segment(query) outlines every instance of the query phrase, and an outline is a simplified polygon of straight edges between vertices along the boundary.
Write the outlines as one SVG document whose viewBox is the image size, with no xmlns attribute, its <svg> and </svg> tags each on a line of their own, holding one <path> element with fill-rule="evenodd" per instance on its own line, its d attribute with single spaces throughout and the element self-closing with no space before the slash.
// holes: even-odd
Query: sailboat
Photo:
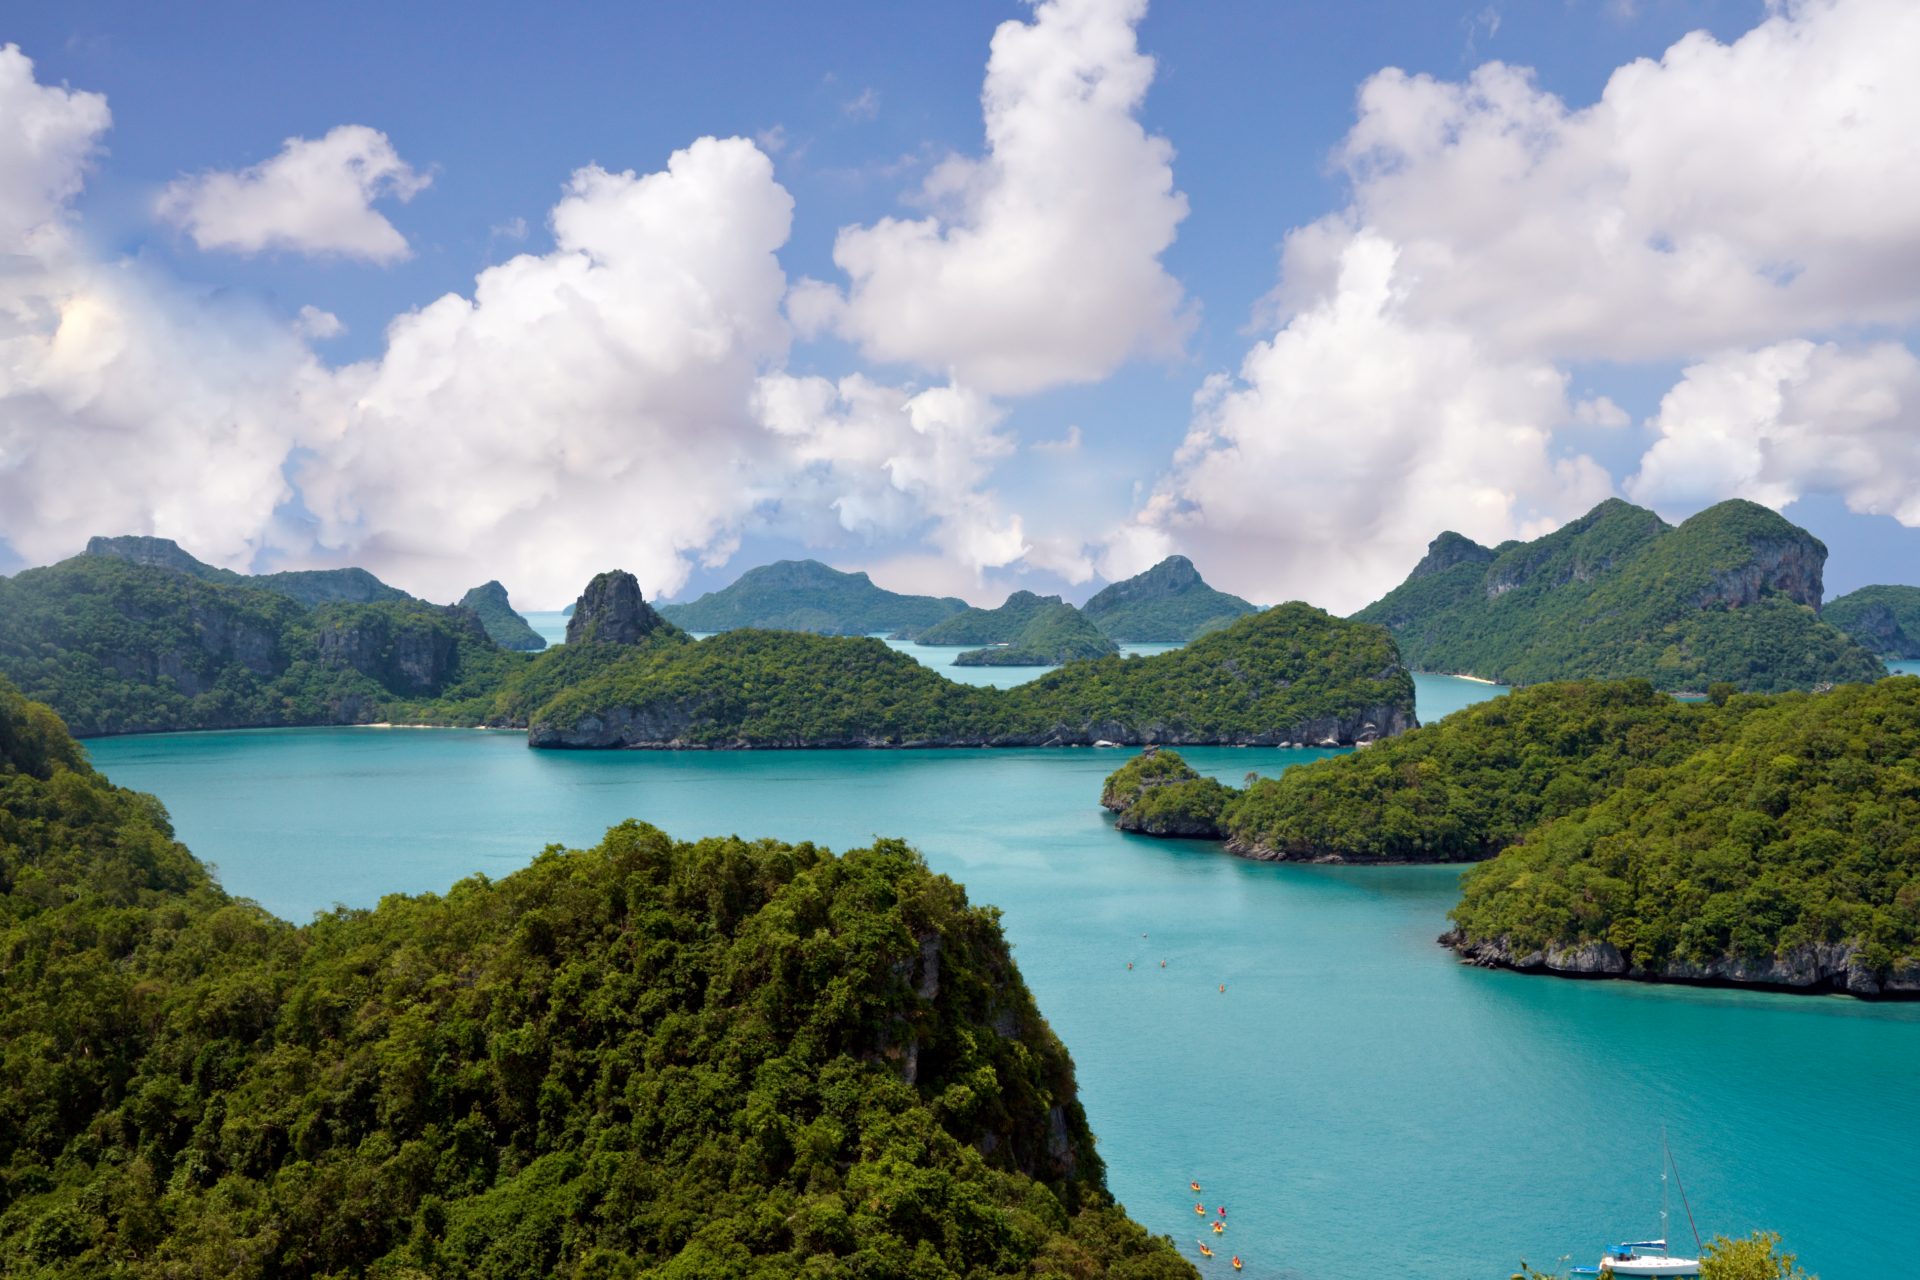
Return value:
<svg viewBox="0 0 1920 1280">
<path fill-rule="evenodd" d="M 1670 1171 L 1676 1181 L 1678 1172 L 1663 1130 L 1662 1139 L 1664 1159 L 1661 1176 L 1662 1193 L 1660 1215 L 1661 1229 L 1659 1239 L 1618 1243 L 1607 1250 L 1595 1268 L 1580 1267 L 1571 1269 L 1574 1276 L 1628 1277 L 1699 1277 L 1701 1264 L 1697 1258 L 1675 1257 L 1669 1252 L 1667 1232 L 1669 1212 L 1668 1185 Z M 1685 1203 L 1684 1186 L 1680 1189 Z M 1693 1219 L 1688 1208 L 1690 1226 Z"/>
</svg>

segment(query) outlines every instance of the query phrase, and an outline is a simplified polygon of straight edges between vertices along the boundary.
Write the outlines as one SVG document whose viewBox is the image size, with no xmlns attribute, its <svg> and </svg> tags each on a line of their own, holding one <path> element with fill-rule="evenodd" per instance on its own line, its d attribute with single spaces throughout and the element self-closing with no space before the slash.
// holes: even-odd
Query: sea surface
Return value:
<svg viewBox="0 0 1920 1280">
<path fill-rule="evenodd" d="M 878 834 L 905 836 L 977 901 L 999 906 L 1023 974 L 1077 1063 L 1080 1090 L 1116 1192 L 1133 1215 L 1195 1256 L 1194 1178 L 1209 1212 L 1225 1204 L 1230 1224 L 1211 1272 L 1237 1251 L 1253 1278 L 1500 1280 L 1527 1262 L 1594 1261 L 1603 1243 L 1658 1230 L 1660 1129 L 1667 1129 L 1701 1234 L 1775 1228 L 1825 1280 L 1908 1275 L 1920 1208 L 1920 1005 L 1530 977 L 1461 967 L 1434 940 L 1457 893 L 1455 869 L 1278 866 L 1235 859 L 1207 845 L 1119 834 L 1095 802 L 1102 779 L 1126 751 L 533 752 L 512 732 L 314 729 L 130 737 L 87 744 L 112 779 L 160 795 L 187 844 L 216 865 L 226 887 L 296 921 L 337 903 L 364 908 L 389 893 L 439 891 L 468 874 L 508 875 L 550 841 L 583 846 L 619 819 L 641 817 L 682 838 L 730 832 L 858 846 Z M 1330 753 L 1220 748 L 1183 753 L 1228 782 Z M 1423 716 L 1497 692 L 1494 687 L 1430 676 L 1419 681 Z M 1671 1235 L 1693 1241 L 1676 1193 Z"/>
</svg>

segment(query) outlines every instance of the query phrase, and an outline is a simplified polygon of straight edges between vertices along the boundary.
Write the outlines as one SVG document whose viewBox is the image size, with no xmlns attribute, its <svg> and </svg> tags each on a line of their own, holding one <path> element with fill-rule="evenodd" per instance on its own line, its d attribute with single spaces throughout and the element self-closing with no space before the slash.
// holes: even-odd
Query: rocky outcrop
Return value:
<svg viewBox="0 0 1920 1280">
<path fill-rule="evenodd" d="M 1822 542 L 1800 530 L 1796 536 L 1770 536 L 1750 540 L 1751 559 L 1737 567 L 1716 572 L 1707 587 L 1693 601 L 1700 608 L 1722 607 L 1737 608 L 1754 604 L 1767 595 L 1783 595 L 1797 603 L 1818 610 L 1822 602 L 1824 561 L 1828 552 Z"/>
<path fill-rule="evenodd" d="M 1458 929 L 1439 938 L 1466 962 L 1480 966 L 1573 977 L 1617 977 L 1640 981 L 1757 988 L 1801 992 L 1841 992 L 1865 998 L 1920 998 L 1920 957 L 1908 957 L 1879 970 L 1867 964 L 1853 943 L 1803 944 L 1771 957 L 1726 956 L 1704 963 L 1673 959 L 1657 967 L 1636 966 L 1613 945 L 1602 940 L 1520 951 L 1506 938 L 1470 940 Z"/>
<path fill-rule="evenodd" d="M 1409 580 L 1436 575 L 1463 563 L 1490 563 L 1496 555 L 1493 551 L 1456 532 L 1444 531 L 1430 543 L 1426 554 L 1408 576 Z"/>
<path fill-rule="evenodd" d="M 566 640 L 568 645 L 589 644 L 635 645 L 668 623 L 645 601 L 635 576 L 623 570 L 598 574 L 589 584 L 575 605 L 567 625 Z"/>
<path fill-rule="evenodd" d="M 436 693 L 453 681 L 460 667 L 460 641 L 462 632 L 470 642 L 489 643 L 477 615 L 456 606 L 439 609 L 423 605 L 423 615 L 397 617 L 385 611 L 355 610 L 322 620 L 315 634 L 315 656 L 322 665 L 356 670 L 394 693 L 419 695 Z M 435 626 L 426 609 L 455 625 Z"/>
<path fill-rule="evenodd" d="M 208 578 L 218 577 L 221 571 L 199 561 L 171 539 L 140 535 L 94 536 L 89 539 L 83 555 L 112 558 L 140 565 L 160 568 L 197 577 Z"/>
</svg>

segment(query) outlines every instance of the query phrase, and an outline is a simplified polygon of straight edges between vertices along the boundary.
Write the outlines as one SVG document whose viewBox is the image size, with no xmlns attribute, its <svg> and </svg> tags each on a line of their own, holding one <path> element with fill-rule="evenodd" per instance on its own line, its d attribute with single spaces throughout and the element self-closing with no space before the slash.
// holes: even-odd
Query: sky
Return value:
<svg viewBox="0 0 1920 1280">
<path fill-rule="evenodd" d="M 995 603 L 1014 587 L 1084 596 L 1177 551 L 1227 591 L 1351 612 L 1396 584 L 1443 528 L 1489 543 L 1538 535 L 1616 495 L 1679 519 L 1728 496 L 1772 505 L 1829 543 L 1828 590 L 1920 579 L 1920 7 L 1909 0 L 1359 0 L 1336 6 L 1249 0 L 651 5 L 174 5 L 15 2 L 0 23 L 0 573 L 65 558 L 94 534 L 153 533 L 238 570 L 358 564 L 430 600 L 497 577 L 523 609 L 558 607 L 599 569 L 629 568 L 650 597 L 687 599 L 767 560 L 811 555 L 894 587 Z"/>
</svg>

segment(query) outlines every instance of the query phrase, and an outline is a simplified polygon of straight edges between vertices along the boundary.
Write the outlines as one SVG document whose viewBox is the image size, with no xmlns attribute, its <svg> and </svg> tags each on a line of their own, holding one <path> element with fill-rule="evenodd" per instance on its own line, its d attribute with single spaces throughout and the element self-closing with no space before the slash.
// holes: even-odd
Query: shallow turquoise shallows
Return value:
<svg viewBox="0 0 1920 1280">
<path fill-rule="evenodd" d="M 336 902 L 369 907 L 385 893 L 440 890 L 467 874 L 507 875 L 547 842 L 590 843 L 613 821 L 638 816 L 682 837 L 731 832 L 857 846 L 878 833 L 907 837 L 979 902 L 999 905 L 1024 975 L 1078 1064 L 1081 1092 L 1117 1193 L 1134 1215 L 1197 1259 L 1191 1178 L 1231 1223 L 1205 1275 L 1238 1251 L 1251 1278 L 1491 1280 L 1568 1255 L 1591 1264 L 1604 1243 L 1657 1229 L 1659 1130 L 1667 1126 L 1702 1233 L 1777 1228 L 1825 1280 L 1906 1276 L 1920 1211 L 1920 1006 L 1516 976 L 1462 967 L 1434 942 L 1456 893 L 1454 869 L 1284 867 L 1235 859 L 1205 845 L 1123 836 L 1095 805 L 1101 780 L 1127 753 L 1097 750 L 695 753 L 533 753 L 512 733 L 340 729 L 176 735 L 92 741 L 93 756 L 115 781 L 159 794 L 194 851 L 216 863 L 226 886 L 296 920 Z M 1208 748 L 1188 757 L 1230 782 L 1325 753 Z M 1422 705 L 1431 719 L 1443 693 L 1463 702 L 1493 690 L 1421 681 Z M 1672 1233 L 1692 1245 L 1676 1195 Z"/>
</svg>

